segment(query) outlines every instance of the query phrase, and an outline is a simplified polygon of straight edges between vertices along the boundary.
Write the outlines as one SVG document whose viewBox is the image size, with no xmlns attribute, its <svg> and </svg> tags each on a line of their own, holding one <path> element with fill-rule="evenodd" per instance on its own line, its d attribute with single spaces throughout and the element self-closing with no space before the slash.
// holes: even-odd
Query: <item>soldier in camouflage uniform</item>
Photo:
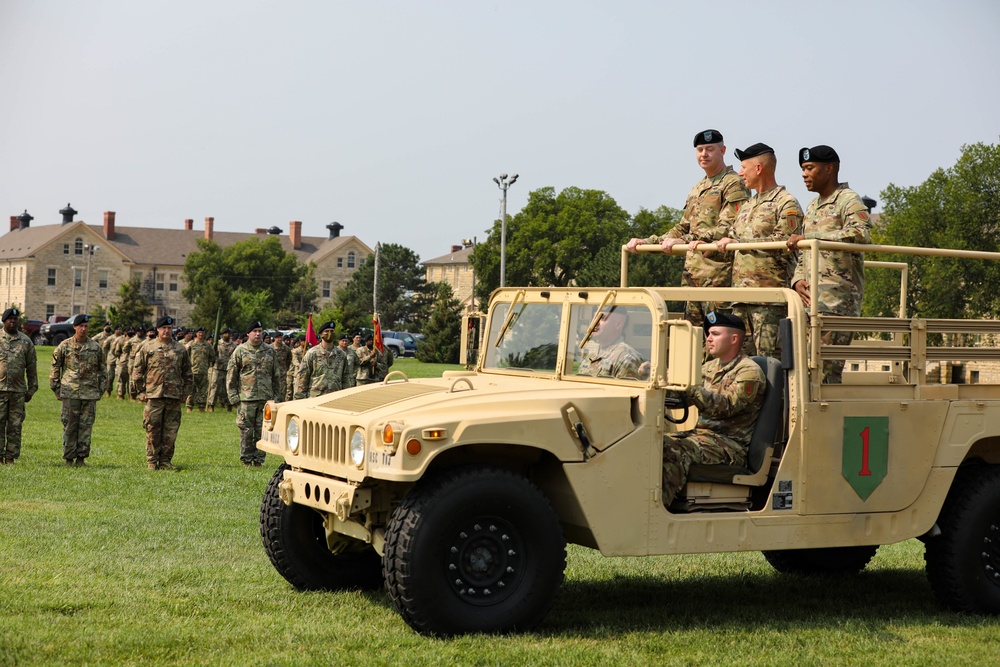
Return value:
<svg viewBox="0 0 1000 667">
<path fill-rule="evenodd" d="M 10 465 L 20 456 L 22 426 L 25 415 L 25 403 L 29 402 L 38 388 L 36 350 L 29 337 L 17 329 L 21 313 L 18 308 L 8 308 L 3 312 L 2 319 L 3 327 L 0 333 L 0 463 Z"/>
<path fill-rule="evenodd" d="M 799 161 L 807 189 L 818 194 L 806 209 L 802 235 L 795 234 L 787 241 L 790 250 L 797 250 L 797 243 L 804 239 L 819 239 L 848 243 L 870 244 L 871 221 L 868 210 L 860 196 L 845 183 L 839 183 L 840 157 L 832 147 L 822 145 L 799 150 Z M 818 310 L 822 314 L 857 317 L 861 315 L 864 281 L 864 262 L 862 253 L 820 251 L 819 256 Z M 810 250 L 801 251 L 791 284 L 808 308 L 810 304 L 810 286 L 807 278 L 810 267 Z M 823 361 L 823 383 L 840 384 L 844 365 L 843 359 Z M 823 345 L 849 345 L 855 333 L 848 331 L 834 331 L 823 334 Z"/>
<path fill-rule="evenodd" d="M 358 368 L 356 374 L 356 384 L 361 385 L 370 384 L 379 381 L 378 376 L 380 366 L 384 365 L 384 354 L 377 349 L 374 345 L 374 338 L 371 336 L 367 336 L 362 347 L 357 350 L 358 360 Z"/>
<path fill-rule="evenodd" d="M 127 368 L 128 372 L 129 395 L 132 400 L 137 400 L 138 396 L 132 377 L 137 359 L 143 348 L 157 339 L 157 332 L 156 328 L 151 326 L 147 330 L 143 325 L 139 325 L 135 342 L 133 342 Z"/>
<path fill-rule="evenodd" d="M 110 323 L 106 323 L 101 332 L 98 333 L 91 339 L 95 342 L 102 346 L 103 350 L 103 343 L 107 338 L 111 336 L 112 330 Z M 103 394 L 103 388 L 102 391 Z"/>
<path fill-rule="evenodd" d="M 112 354 L 114 354 L 116 359 L 116 378 L 117 384 L 116 395 L 118 400 L 123 400 L 129 392 L 129 360 L 131 357 L 132 348 L 135 343 L 135 329 L 129 326 L 125 331 L 124 335 L 118 338 L 116 342 L 112 345 Z"/>
<path fill-rule="evenodd" d="M 349 385 L 347 356 L 334 342 L 335 323 L 331 321 L 322 324 L 319 330 L 320 344 L 313 347 L 305 353 L 296 375 L 294 399 L 299 399 L 317 396 L 340 390 Z"/>
<path fill-rule="evenodd" d="M 290 336 L 283 336 L 279 335 L 274 337 L 274 344 L 271 346 L 274 350 L 279 367 L 280 379 L 277 393 L 275 395 L 275 400 L 279 401 L 283 400 L 286 393 L 286 379 L 292 360 L 292 351 L 290 346 L 286 344 L 290 339 Z"/>
<path fill-rule="evenodd" d="M 62 402 L 61 419 L 64 428 L 63 441 L 63 458 L 68 466 L 84 467 L 90 451 L 92 429 L 96 416 L 96 403 L 102 396 L 106 381 L 106 358 L 98 342 L 91 341 L 87 335 L 89 315 L 80 314 L 73 317 L 74 336 L 63 341 L 53 352 L 49 380 L 49 384 L 57 399 Z"/>
<path fill-rule="evenodd" d="M 735 154 L 741 161 L 741 176 L 748 187 L 757 193 L 740 208 L 729 234 L 716 244 L 722 250 L 731 242 L 786 241 L 801 229 L 802 209 L 795 197 L 775 182 L 776 159 L 773 150 L 768 145 L 757 143 L 742 151 L 736 149 Z M 737 250 L 733 258 L 733 287 L 788 287 L 794 268 L 794 255 L 784 251 Z M 733 312 L 741 317 L 747 328 L 743 351 L 749 356 L 758 355 L 780 358 L 779 322 L 786 314 L 786 309 L 779 305 L 733 303 Z"/>
<path fill-rule="evenodd" d="M 226 387 L 226 378 L 229 360 L 236 346 L 231 340 L 231 330 L 225 327 L 220 334 L 220 339 L 216 345 L 216 361 L 210 373 L 208 403 L 208 411 L 213 413 L 217 401 L 220 406 L 225 406 L 230 413 L 233 407 L 228 400 L 228 391 Z"/>
<path fill-rule="evenodd" d="M 196 405 L 199 411 L 204 413 L 208 393 L 210 369 L 215 365 L 216 359 L 215 351 L 210 343 L 205 340 L 206 331 L 204 327 L 198 327 L 195 332 L 195 338 L 188 347 L 188 351 L 191 363 L 193 384 L 191 393 L 187 399 L 187 410 L 190 414 Z"/>
<path fill-rule="evenodd" d="M 695 430 L 665 434 L 663 464 L 663 504 L 669 506 L 685 483 L 692 463 L 745 465 L 747 450 L 756 420 L 762 407 L 766 380 L 759 366 L 741 352 L 745 327 L 739 316 L 710 312 L 706 317 L 706 349 L 713 358 L 702 366 L 703 386 L 689 388 L 686 397 L 700 412 Z"/>
<path fill-rule="evenodd" d="M 227 389 L 230 403 L 239 405 L 237 423 L 240 433 L 240 460 L 244 467 L 261 467 L 265 459 L 265 453 L 256 447 L 261 435 L 265 401 L 278 399 L 281 379 L 279 366 L 274 348 L 262 342 L 262 324 L 258 320 L 247 325 L 248 338 L 246 342 L 238 346 L 230 357 L 227 370 Z"/>
<path fill-rule="evenodd" d="M 345 388 L 356 386 L 357 382 L 356 374 L 359 363 L 358 355 L 350 345 L 351 337 L 345 333 L 340 336 L 338 342 L 338 347 L 346 355 L 348 366 L 348 383 Z"/>
<path fill-rule="evenodd" d="M 107 380 L 106 393 L 109 398 L 112 396 L 115 380 L 117 377 L 117 354 L 115 350 L 115 346 L 124 334 L 123 326 L 119 324 L 115 326 L 114 333 L 103 341 L 101 345 L 107 360 Z"/>
<path fill-rule="evenodd" d="M 285 385 L 286 389 L 284 399 L 286 401 L 293 400 L 295 391 L 295 378 L 307 348 L 307 343 L 302 335 L 298 336 L 292 349 L 291 359 L 288 371 L 286 372 Z"/>
<path fill-rule="evenodd" d="M 157 338 L 141 346 L 132 375 L 133 384 L 140 401 L 144 403 L 143 426 L 147 433 L 146 453 L 147 465 L 150 470 L 177 470 L 172 461 L 182 414 L 182 403 L 191 390 L 192 376 L 189 356 L 183 346 L 172 339 L 171 331 L 175 320 L 169 316 L 162 316 L 156 321 Z"/>
<path fill-rule="evenodd" d="M 687 197 L 681 221 L 665 234 L 644 239 L 633 238 L 626 245 L 627 250 L 634 251 L 637 245 L 659 243 L 668 253 L 675 244 L 692 243 L 692 249 L 700 243 L 713 243 L 726 236 L 739 208 L 750 196 L 742 181 L 733 169 L 724 163 L 725 147 L 722 134 L 715 130 L 707 130 L 697 134 L 693 140 L 698 163 L 705 173 L 705 177 L 692 188 Z M 686 255 L 681 285 L 694 287 L 731 286 L 732 257 L 727 254 L 710 257 L 700 252 L 692 252 Z M 702 323 L 705 312 L 716 309 L 716 304 L 697 302 L 687 302 L 684 317 L 699 327 Z"/>
<path fill-rule="evenodd" d="M 577 375 L 587 375 L 593 377 L 607 377 L 623 379 L 639 379 L 639 371 L 643 361 L 639 353 L 624 340 L 623 334 L 628 322 L 628 315 L 625 310 L 614 307 L 609 311 L 602 313 L 602 318 L 593 331 L 589 342 L 577 371 Z"/>
</svg>

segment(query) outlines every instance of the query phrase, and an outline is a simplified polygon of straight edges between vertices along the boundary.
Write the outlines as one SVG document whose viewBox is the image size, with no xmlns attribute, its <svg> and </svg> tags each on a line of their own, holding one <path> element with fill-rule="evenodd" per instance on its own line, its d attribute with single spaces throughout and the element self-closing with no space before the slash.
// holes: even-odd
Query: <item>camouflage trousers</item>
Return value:
<svg viewBox="0 0 1000 667">
<path fill-rule="evenodd" d="M 748 356 L 766 356 L 781 359 L 781 347 L 779 335 L 779 321 L 786 316 L 786 307 L 779 305 L 741 304 L 734 304 L 732 313 L 743 319 L 747 330 L 743 345 L 742 352 Z"/>
<path fill-rule="evenodd" d="M 195 408 L 204 409 L 206 405 L 209 388 L 209 373 L 206 371 L 201 373 L 192 374 L 192 392 L 188 395 L 186 404 L 188 408 Z"/>
<path fill-rule="evenodd" d="M 704 428 L 668 434 L 664 435 L 663 460 L 663 504 L 668 507 L 686 482 L 691 465 L 696 464 L 723 464 L 744 465 L 746 461 L 746 453 L 744 448 L 726 436 Z"/>
<path fill-rule="evenodd" d="M 96 416 L 96 407 L 97 399 L 62 399 L 61 420 L 64 429 L 63 438 L 63 458 L 67 461 L 89 457 L 90 449 L 92 429 Z"/>
<path fill-rule="evenodd" d="M 823 361 L 822 366 L 822 384 L 842 384 L 842 375 L 845 364 L 845 359 L 828 359 Z M 853 331 L 828 331 L 822 335 L 821 341 L 823 345 L 850 345 L 854 335 Z"/>
<path fill-rule="evenodd" d="M 213 407 L 218 404 L 222 407 L 229 407 L 230 405 L 225 385 L 226 379 L 226 372 L 213 368 L 209 374 L 209 385 L 207 403 L 208 406 Z"/>
<path fill-rule="evenodd" d="M 182 399 L 162 398 L 148 398 L 146 402 L 143 414 L 143 427 L 147 433 L 146 450 L 147 463 L 155 464 L 164 463 L 170 463 L 174 454 L 175 444 L 181 420 L 182 407 Z"/>
<path fill-rule="evenodd" d="M 117 389 L 116 394 L 118 399 L 125 399 L 131 395 L 130 388 L 130 378 L 127 364 L 119 364 L 117 372 Z"/>
<path fill-rule="evenodd" d="M 264 409 L 265 401 L 240 401 L 237 422 L 240 433 L 240 461 L 244 463 L 264 463 L 266 453 L 258 449 L 256 445 L 261 436 Z"/>
<path fill-rule="evenodd" d="M 21 446 L 22 423 L 25 417 L 25 394 L 21 392 L 0 391 L 0 458 L 13 460 L 19 457 Z"/>
<path fill-rule="evenodd" d="M 117 362 L 108 362 L 107 367 L 107 382 L 106 393 L 108 397 L 112 396 L 115 380 L 117 376 Z"/>
<path fill-rule="evenodd" d="M 283 395 L 283 400 L 288 401 L 292 400 L 294 396 L 294 389 L 295 371 L 298 370 L 291 366 L 286 374 L 285 383 L 285 392 Z"/>
</svg>

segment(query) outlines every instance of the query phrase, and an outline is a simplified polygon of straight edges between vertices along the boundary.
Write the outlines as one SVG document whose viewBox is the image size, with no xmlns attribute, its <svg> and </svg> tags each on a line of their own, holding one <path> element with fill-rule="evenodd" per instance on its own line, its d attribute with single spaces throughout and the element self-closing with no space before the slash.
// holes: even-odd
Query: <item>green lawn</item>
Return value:
<svg viewBox="0 0 1000 667">
<path fill-rule="evenodd" d="M 58 405 L 43 379 L 43 388 L 28 406 L 22 457 L 15 466 L 0 466 L 0 665 L 66 664 L 361 665 L 547 665 L 715 664 L 784 665 L 990 665 L 1000 656 L 1000 621 L 944 612 L 933 599 L 923 573 L 922 545 L 915 541 L 884 547 L 863 575 L 836 579 L 809 579 L 776 575 L 757 553 L 611 560 L 584 548 L 570 547 L 565 587 L 551 612 L 536 633 L 510 637 L 474 636 L 442 641 L 415 635 L 392 610 L 385 593 L 296 593 L 272 568 L 261 546 L 257 525 L 261 493 L 280 461 L 270 456 L 263 470 L 240 467 L 235 413 L 184 414 L 174 462 L 184 469 L 176 473 L 145 470 L 140 404 L 108 400 L 100 402 L 89 468 L 62 467 Z M 394 367 L 415 376 L 438 375 L 443 367 L 399 359 Z M 51 349 L 40 348 L 41 375 L 46 376 Z"/>
</svg>

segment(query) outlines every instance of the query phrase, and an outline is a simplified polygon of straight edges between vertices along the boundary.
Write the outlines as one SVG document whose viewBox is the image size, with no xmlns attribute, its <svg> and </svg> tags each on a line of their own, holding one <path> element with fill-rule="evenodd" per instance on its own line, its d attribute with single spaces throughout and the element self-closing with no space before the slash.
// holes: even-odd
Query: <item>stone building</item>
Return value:
<svg viewBox="0 0 1000 667">
<path fill-rule="evenodd" d="M 474 282 L 474 274 L 470 259 L 474 246 L 468 243 L 467 245 L 453 245 L 449 253 L 423 262 L 425 269 L 425 281 L 430 282 L 443 282 L 450 285 L 454 295 L 463 308 L 467 310 L 471 308 Z"/>
<path fill-rule="evenodd" d="M 185 220 L 183 228 L 173 229 L 117 226 L 115 211 L 105 211 L 103 225 L 92 225 L 72 219 L 77 212 L 66 206 L 61 224 L 31 226 L 31 217 L 27 213 L 10 217 L 10 230 L 0 238 L 0 299 L 4 309 L 12 305 L 20 307 L 28 319 L 46 319 L 53 315 L 70 315 L 91 310 L 97 302 L 106 308 L 116 301 L 120 287 L 133 276 L 140 277 L 143 295 L 154 308 L 152 319 L 168 313 L 184 324 L 193 307 L 182 296 L 184 285 L 182 274 L 186 256 L 197 250 L 197 240 L 202 238 L 212 240 L 225 247 L 254 236 L 277 236 L 286 251 L 293 252 L 303 263 L 316 262 L 315 276 L 320 289 L 319 308 L 328 306 L 337 288 L 349 281 L 355 269 L 362 265 L 372 250 L 355 236 L 340 236 L 343 225 L 331 223 L 328 237 L 302 236 L 302 221 L 290 221 L 287 236 L 279 228 L 257 229 L 252 233 L 214 231 L 214 218 L 207 216 L 203 230 L 195 230 L 192 219 Z"/>
</svg>

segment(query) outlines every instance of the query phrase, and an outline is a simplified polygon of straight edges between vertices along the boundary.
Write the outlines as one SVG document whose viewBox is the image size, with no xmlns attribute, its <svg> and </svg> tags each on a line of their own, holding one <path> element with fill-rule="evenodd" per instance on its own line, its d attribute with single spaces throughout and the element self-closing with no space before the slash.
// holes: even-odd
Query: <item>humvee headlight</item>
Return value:
<svg viewBox="0 0 1000 667">
<path fill-rule="evenodd" d="M 289 449 L 293 454 L 296 453 L 299 443 L 299 427 L 297 419 L 293 418 L 289 420 L 289 421 L 286 431 L 286 442 Z"/>
<path fill-rule="evenodd" d="M 351 439 L 350 448 L 351 459 L 356 466 L 361 467 L 364 461 L 365 449 L 365 439 L 363 429 L 359 428 L 354 431 Z"/>
</svg>

